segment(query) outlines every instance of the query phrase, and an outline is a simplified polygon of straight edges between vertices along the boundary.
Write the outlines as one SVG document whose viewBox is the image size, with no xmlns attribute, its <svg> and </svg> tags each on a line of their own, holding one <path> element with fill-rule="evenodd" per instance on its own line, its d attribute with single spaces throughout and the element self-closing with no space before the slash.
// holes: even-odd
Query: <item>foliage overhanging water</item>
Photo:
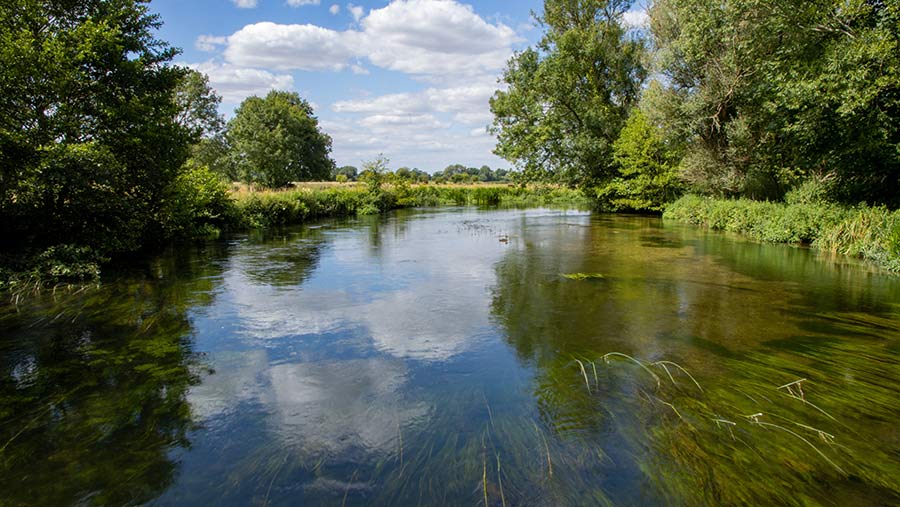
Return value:
<svg viewBox="0 0 900 507">
<path fill-rule="evenodd" d="M 0 505 L 605 505 L 893 505 L 900 502 L 900 404 L 900 281 L 844 259 L 836 263 L 802 249 L 762 244 L 645 218 L 544 210 L 486 211 L 456 208 L 338 221 L 180 249 L 143 264 L 119 269 L 103 286 L 76 294 L 48 293 L 0 309 Z"/>
</svg>

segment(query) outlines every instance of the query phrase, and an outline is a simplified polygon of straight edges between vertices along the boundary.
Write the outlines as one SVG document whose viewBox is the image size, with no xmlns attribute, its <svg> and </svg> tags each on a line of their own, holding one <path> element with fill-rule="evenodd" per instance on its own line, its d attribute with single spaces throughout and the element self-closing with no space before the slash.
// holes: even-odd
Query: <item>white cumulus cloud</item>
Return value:
<svg viewBox="0 0 900 507">
<path fill-rule="evenodd" d="M 307 5 L 319 5 L 321 0 L 287 0 L 287 5 L 293 7 L 297 7 Z"/>
<path fill-rule="evenodd" d="M 200 35 L 195 42 L 195 47 L 199 50 L 207 52 L 212 52 L 217 50 L 219 46 L 223 46 L 227 44 L 227 37 L 222 36 Z"/>
<path fill-rule="evenodd" d="M 239 8 L 253 8 L 257 7 L 257 0 L 232 0 L 235 5 Z"/>
<path fill-rule="evenodd" d="M 417 115 L 405 114 L 377 114 L 368 116 L 359 121 L 359 125 L 372 129 L 377 132 L 394 132 L 396 128 L 410 128 L 416 132 L 445 128 L 447 126 L 440 122 L 435 116 L 428 114 Z"/>
<path fill-rule="evenodd" d="M 353 42 L 355 32 L 339 32 L 313 25 L 285 25 L 268 22 L 262 22 L 246 26 L 228 38 L 228 46 L 225 51 L 225 59 L 236 65 L 271 68 L 281 70 L 295 69 L 306 70 L 341 70 L 348 66 L 348 60 L 357 54 Z"/>
<path fill-rule="evenodd" d="M 293 88 L 294 80 L 291 75 L 283 74 L 275 74 L 265 70 L 241 67 L 229 64 L 222 64 L 211 61 L 195 64 L 186 65 L 209 76 L 210 86 L 223 98 L 223 102 L 227 104 L 238 104 L 244 99 L 252 95 L 263 95 L 274 89 L 284 90 Z"/>
<path fill-rule="evenodd" d="M 489 100 L 499 86 L 487 80 L 462 86 L 433 87 L 417 92 L 397 93 L 359 99 L 338 101 L 332 105 L 331 110 L 345 118 L 339 122 L 329 122 L 322 126 L 333 136 L 335 156 L 347 162 L 370 159 L 381 152 L 387 153 L 401 165 L 416 166 L 429 170 L 441 169 L 447 165 L 458 162 L 471 165 L 509 166 L 490 153 L 496 140 L 485 131 L 493 117 L 489 108 Z"/>
<path fill-rule="evenodd" d="M 229 37 L 224 58 L 236 65 L 277 69 L 322 70 L 343 70 L 350 67 L 354 59 L 366 58 L 375 66 L 408 74 L 431 81 L 466 80 L 485 74 L 497 75 L 512 53 L 512 45 L 520 40 L 515 31 L 501 23 L 493 24 L 486 21 L 469 6 L 450 0 L 395 0 L 384 8 L 372 10 L 365 18 L 361 7 L 348 3 L 348 9 L 360 22 L 359 29 L 337 31 L 310 24 L 290 25 L 265 22 L 247 25 Z"/>
<path fill-rule="evenodd" d="M 368 58 L 377 66 L 416 75 L 447 76 L 469 75 L 495 71 L 502 68 L 512 52 L 511 45 L 519 40 L 513 29 L 501 24 L 490 24 L 474 12 L 472 7 L 449 0 L 398 0 L 381 9 L 372 10 L 362 21 L 363 31 L 369 42 Z"/>
<path fill-rule="evenodd" d="M 463 123 L 488 123 L 492 117 L 489 111 L 489 100 L 496 90 L 496 85 L 476 85 L 440 88 L 429 88 L 421 92 L 389 94 L 367 99 L 339 101 L 332 106 L 333 111 L 341 113 L 385 114 L 402 114 L 407 115 L 431 112 L 452 113 Z"/>
<path fill-rule="evenodd" d="M 338 4 L 334 4 L 330 6 L 329 11 L 332 15 L 336 15 L 340 13 L 341 9 L 340 5 Z"/>
</svg>

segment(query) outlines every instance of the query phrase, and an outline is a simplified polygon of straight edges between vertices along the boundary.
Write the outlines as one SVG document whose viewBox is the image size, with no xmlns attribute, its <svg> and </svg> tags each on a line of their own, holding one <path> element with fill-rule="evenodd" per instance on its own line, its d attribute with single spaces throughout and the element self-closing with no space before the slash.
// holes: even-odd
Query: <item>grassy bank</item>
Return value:
<svg viewBox="0 0 900 507">
<path fill-rule="evenodd" d="M 185 172 L 168 197 L 167 213 L 159 217 L 160 230 L 156 236 L 178 241 L 192 238 L 215 237 L 221 233 L 298 224 L 318 218 L 377 214 L 399 208 L 466 205 L 520 207 L 537 206 L 590 206 L 590 202 L 580 191 L 548 185 L 522 187 L 503 184 L 436 185 L 431 184 L 383 183 L 304 183 L 288 190 L 256 190 L 243 185 L 235 185 L 229 188 L 214 174 L 206 170 Z M 99 280 L 101 265 L 127 252 L 108 252 L 76 244 L 61 244 L 44 249 L 0 255 L 0 288 L 15 292 L 39 290 L 43 287 L 74 283 L 78 285 Z M 149 244 L 145 248 L 157 248 L 159 244 Z"/>
<path fill-rule="evenodd" d="M 823 251 L 866 259 L 889 271 L 900 272 L 900 211 L 891 211 L 886 208 L 864 206 L 848 207 L 826 202 L 805 202 L 788 198 L 786 203 L 763 202 L 746 199 L 720 199 L 688 195 L 669 205 L 662 216 L 666 219 L 674 220 L 712 229 L 741 233 L 757 240 L 777 243 L 806 244 Z"/>
<path fill-rule="evenodd" d="M 234 209 L 230 214 L 232 219 L 226 226 L 230 229 L 243 229 L 298 224 L 314 218 L 363 214 L 375 214 L 399 208 L 463 205 L 504 206 L 589 206 L 590 202 L 580 191 L 550 186 L 535 186 L 525 187 L 483 184 L 467 185 L 385 185 L 376 187 L 359 184 L 329 184 L 315 183 L 292 189 L 276 191 L 267 190 L 255 191 L 243 187 L 232 190 L 231 195 Z"/>
</svg>

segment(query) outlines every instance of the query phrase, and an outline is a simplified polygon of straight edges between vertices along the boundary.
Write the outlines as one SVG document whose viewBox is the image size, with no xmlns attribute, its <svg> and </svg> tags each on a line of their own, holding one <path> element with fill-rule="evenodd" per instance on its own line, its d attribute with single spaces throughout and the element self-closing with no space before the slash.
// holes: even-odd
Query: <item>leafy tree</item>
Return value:
<svg viewBox="0 0 900 507">
<path fill-rule="evenodd" d="M 185 73 L 174 93 L 174 98 L 177 110 L 175 121 L 190 132 L 193 138 L 197 140 L 191 148 L 189 167 L 206 167 L 231 180 L 237 179 L 227 158 L 228 148 L 224 135 L 225 122 L 218 110 L 222 100 L 209 85 L 208 77 L 204 74 L 186 67 Z"/>
<path fill-rule="evenodd" d="M 353 166 L 342 166 L 334 171 L 335 178 L 340 176 L 344 176 L 348 181 L 355 181 L 358 177 L 358 169 Z"/>
<path fill-rule="evenodd" d="M 241 180 L 256 183 L 275 188 L 287 186 L 293 181 L 328 180 L 335 166 L 329 155 L 331 150 L 331 138 L 319 129 L 318 122 L 309 103 L 293 92 L 272 91 L 265 98 L 251 97 L 245 100 L 236 111 L 235 116 L 228 124 L 226 138 L 230 147 L 230 157 Z"/>
<path fill-rule="evenodd" d="M 431 177 L 428 173 L 418 168 L 415 168 L 410 171 L 410 177 L 411 181 L 415 181 L 421 183 L 426 183 L 430 181 Z"/>
<path fill-rule="evenodd" d="M 619 210 L 650 211 L 659 212 L 663 210 L 665 204 L 671 202 L 677 197 L 680 190 L 680 183 L 677 172 L 678 153 L 672 146 L 668 146 L 664 137 L 657 126 L 651 124 L 646 115 L 639 109 L 635 109 L 622 130 L 619 138 L 614 144 L 614 156 L 619 174 L 598 191 L 598 198 L 605 207 Z"/>
<path fill-rule="evenodd" d="M 394 176 L 395 180 L 403 182 L 418 182 L 422 183 L 427 182 L 432 178 L 429 174 L 417 168 L 401 167 L 394 172 Z"/>
<path fill-rule="evenodd" d="M 153 34 L 161 24 L 157 16 L 150 14 L 145 0 L 75 0 L 69 1 L 7 0 L 0 7 L 0 130 L 0 229 L 5 245 L 20 258 L 23 250 L 42 249 L 60 243 L 86 244 L 105 254 L 136 249 L 147 240 L 161 236 L 157 217 L 166 205 L 165 195 L 178 175 L 192 142 L 191 131 L 177 122 L 178 107 L 172 98 L 185 70 L 166 65 L 177 52 Z"/>
<path fill-rule="evenodd" d="M 381 153 L 374 159 L 363 163 L 362 171 L 359 176 L 358 180 L 365 183 L 373 190 L 377 190 L 385 181 L 389 172 L 388 164 L 390 163 L 389 159 Z"/>
<path fill-rule="evenodd" d="M 240 175 L 237 171 L 234 161 L 230 156 L 230 149 L 223 129 L 223 131 L 215 135 L 202 138 L 191 147 L 191 157 L 189 161 L 189 165 L 207 167 L 221 177 L 226 179 L 230 182 L 240 180 Z"/>
<path fill-rule="evenodd" d="M 643 41 L 629 35 L 623 23 L 623 16 L 633 3 L 628 0 L 545 0 L 543 15 L 537 19 L 546 32 L 537 46 L 516 54 L 510 61 L 503 77 L 509 89 L 497 92 L 491 101 L 491 109 L 495 116 L 491 131 L 499 137 L 495 153 L 524 169 L 526 176 L 532 179 L 550 177 L 571 184 L 591 185 L 609 178 L 613 172 L 612 146 L 631 109 L 636 103 L 646 73 L 641 63 L 644 47 Z"/>
<path fill-rule="evenodd" d="M 781 131 L 795 166 L 802 168 L 804 175 L 834 177 L 837 198 L 854 204 L 862 200 L 900 205 L 900 2 L 876 0 L 832 1 L 819 1 L 814 17 L 808 18 L 804 30 L 812 40 L 807 53 L 786 67 L 778 77 L 785 84 L 778 88 L 784 98 L 776 102 L 777 109 L 766 111 L 775 114 L 786 113 L 787 118 Z M 807 61 L 808 53 L 814 54 L 816 58 Z M 807 13 L 811 7 L 803 5 Z"/>
<path fill-rule="evenodd" d="M 342 166 L 334 171 L 336 177 L 342 177 L 349 181 L 356 181 L 359 175 L 358 169 L 354 166 Z"/>
<path fill-rule="evenodd" d="M 392 208 L 392 196 L 384 190 L 384 185 L 390 177 L 389 168 L 388 170 L 389 159 L 380 153 L 375 159 L 363 163 L 362 170 L 358 180 L 366 185 L 366 193 L 362 203 L 358 210 L 358 214 L 363 215 L 370 215 L 379 213 Z"/>
<path fill-rule="evenodd" d="M 397 169 L 394 173 L 395 177 L 399 179 L 408 181 L 413 179 L 412 172 L 410 168 L 406 167 L 402 167 Z"/>
<path fill-rule="evenodd" d="M 478 177 L 479 181 L 485 182 L 494 180 L 494 175 L 489 166 L 483 165 L 478 171 Z"/>
<path fill-rule="evenodd" d="M 900 166 L 900 3 L 875 0 L 742 0 L 712 4 L 699 0 L 658 0 L 650 12 L 658 68 L 669 85 L 657 103 L 668 123 L 688 144 L 682 173 L 695 190 L 722 195 L 778 198 L 799 181 L 812 177 L 837 180 L 838 196 L 851 202 L 860 199 L 888 202 L 896 199 Z"/>
<path fill-rule="evenodd" d="M 177 111 L 175 120 L 177 124 L 189 130 L 194 138 L 209 138 L 221 134 L 225 124 L 223 117 L 219 114 L 218 109 L 222 100 L 209 85 L 208 76 L 195 70 L 185 68 L 184 75 L 173 93 Z"/>
<path fill-rule="evenodd" d="M 464 165 L 460 164 L 450 164 L 443 170 L 442 175 L 446 178 L 451 178 L 455 175 L 460 174 L 466 174 L 467 169 Z"/>
</svg>

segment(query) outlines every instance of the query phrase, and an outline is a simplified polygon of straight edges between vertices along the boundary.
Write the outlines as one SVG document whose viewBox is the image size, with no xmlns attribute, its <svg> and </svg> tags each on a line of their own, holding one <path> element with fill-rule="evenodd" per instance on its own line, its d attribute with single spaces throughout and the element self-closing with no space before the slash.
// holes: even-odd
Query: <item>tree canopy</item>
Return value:
<svg viewBox="0 0 900 507">
<path fill-rule="evenodd" d="M 599 188 L 597 197 L 605 207 L 617 210 L 633 210 L 662 211 L 666 203 L 671 202 L 680 192 L 680 184 L 677 173 L 677 152 L 667 145 L 663 131 L 649 121 L 646 115 L 639 109 L 635 109 L 623 128 L 613 147 L 613 156 L 619 173 L 605 185 Z"/>
<path fill-rule="evenodd" d="M 158 218 L 166 203 L 167 188 L 175 181 L 193 139 L 191 129 L 175 120 L 179 110 L 172 96 L 185 71 L 167 64 L 177 52 L 155 36 L 160 20 L 149 12 L 146 0 L 86 0 L 68 1 L 8 0 L 0 10 L 0 133 L 0 232 L 10 248 L 43 248 L 62 243 L 86 244 L 109 253 L 131 250 L 159 234 Z"/>
<path fill-rule="evenodd" d="M 550 176 L 565 183 L 586 185 L 607 179 L 613 174 L 612 147 L 631 109 L 637 102 L 646 72 L 641 62 L 645 47 L 643 41 L 630 35 L 623 23 L 623 16 L 633 3 L 628 0 L 545 0 L 543 13 L 537 20 L 545 32 L 537 46 L 516 54 L 510 61 L 502 79 L 509 88 L 497 92 L 490 103 L 495 118 L 491 130 L 499 139 L 495 153 L 524 169 L 526 177 L 535 178 Z"/>
<path fill-rule="evenodd" d="M 684 178 L 697 189 L 719 194 L 778 199 L 799 181 L 812 177 L 832 180 L 840 197 L 884 202 L 895 198 L 900 170 L 900 6 L 897 2 L 817 0 L 807 1 L 744 0 L 714 4 L 697 0 L 660 0 L 655 3 L 651 15 L 658 69 L 671 85 L 663 100 L 674 131 L 690 141 L 683 165 Z"/>
<path fill-rule="evenodd" d="M 175 90 L 174 97 L 176 108 L 176 123 L 190 131 L 193 137 L 198 138 L 204 137 L 208 138 L 221 134 L 225 123 L 218 110 L 222 99 L 210 86 L 208 76 L 193 69 L 185 69 L 185 73 Z"/>
<path fill-rule="evenodd" d="M 230 151 L 230 159 L 242 181 L 259 183 L 272 188 L 284 187 L 295 181 L 329 180 L 335 165 L 330 157 L 331 138 L 320 130 L 311 105 L 294 92 L 272 91 L 265 98 L 251 97 L 245 100 L 236 111 L 235 116 L 228 124 L 226 136 Z"/>
<path fill-rule="evenodd" d="M 826 188 L 829 198 L 852 203 L 862 201 L 900 205 L 900 3 L 877 0 L 739 0 L 711 3 L 705 0 L 657 0 L 650 6 L 650 26 L 637 29 L 625 27 L 623 14 L 631 2 L 595 0 L 546 0 L 539 22 L 546 32 L 538 45 L 513 56 L 503 77 L 508 89 L 497 92 L 491 103 L 498 142 L 495 152 L 525 170 L 525 174 L 596 189 L 604 205 L 622 197 L 626 180 L 655 172 L 652 156 L 638 169 L 622 149 L 643 145 L 670 152 L 663 157 L 684 189 L 713 195 L 779 199 L 806 181 L 817 181 Z M 630 132 L 621 131 L 628 117 L 646 125 Z M 640 185 L 653 195 L 645 203 L 657 202 L 659 187 Z M 637 181 L 631 181 L 625 194 L 631 194 Z M 650 138 L 636 139 L 639 129 Z M 630 112 L 639 106 L 641 118 Z"/>
</svg>

